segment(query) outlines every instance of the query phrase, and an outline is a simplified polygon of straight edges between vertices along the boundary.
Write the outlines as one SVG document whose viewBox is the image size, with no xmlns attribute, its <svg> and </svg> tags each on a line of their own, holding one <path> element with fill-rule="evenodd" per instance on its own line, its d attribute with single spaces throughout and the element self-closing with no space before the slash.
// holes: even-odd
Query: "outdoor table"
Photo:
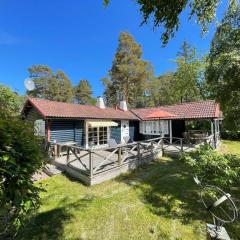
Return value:
<svg viewBox="0 0 240 240">
<path fill-rule="evenodd" d="M 59 157 L 61 156 L 62 148 L 62 147 L 67 146 L 72 146 L 77 145 L 77 142 L 71 141 L 67 141 L 69 142 L 64 142 L 56 143 L 55 146 L 55 154 L 58 158 Z"/>
</svg>

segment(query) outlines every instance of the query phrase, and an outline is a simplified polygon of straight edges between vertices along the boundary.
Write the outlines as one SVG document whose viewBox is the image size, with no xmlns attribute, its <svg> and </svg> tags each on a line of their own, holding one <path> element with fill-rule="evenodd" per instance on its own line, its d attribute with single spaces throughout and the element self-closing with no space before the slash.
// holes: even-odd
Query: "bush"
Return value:
<svg viewBox="0 0 240 240">
<path fill-rule="evenodd" d="M 0 222 L 0 232 L 0 239 L 3 235 L 5 237 L 13 235 L 20 227 L 25 215 L 32 209 L 38 207 L 39 203 L 39 194 L 40 188 L 35 186 L 32 179 L 32 175 L 42 167 L 42 158 L 39 149 L 37 140 L 34 135 L 32 126 L 31 125 L 16 117 L 9 117 L 8 119 L 0 118 Z"/>
<path fill-rule="evenodd" d="M 188 165 L 189 165 L 192 170 L 193 175 L 197 175 L 200 181 L 204 184 L 210 184 L 215 185 L 219 187 L 226 188 L 232 186 L 236 186 L 240 184 L 240 156 L 231 154 L 222 154 L 218 152 L 206 144 L 201 146 L 197 149 L 189 153 L 182 155 L 181 159 Z"/>
<path fill-rule="evenodd" d="M 231 140 L 240 141 L 240 131 L 235 131 L 225 130 L 221 132 L 221 138 L 227 140 Z"/>
</svg>

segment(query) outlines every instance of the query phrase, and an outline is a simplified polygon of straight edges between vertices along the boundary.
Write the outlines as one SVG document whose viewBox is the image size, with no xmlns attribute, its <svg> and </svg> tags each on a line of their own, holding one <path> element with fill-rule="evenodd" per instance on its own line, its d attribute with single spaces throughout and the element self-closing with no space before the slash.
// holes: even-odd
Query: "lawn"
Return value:
<svg viewBox="0 0 240 240">
<path fill-rule="evenodd" d="M 205 239 L 205 223 L 207 216 L 199 200 L 198 189 L 193 182 L 189 169 L 176 159 L 166 158 L 162 158 L 138 169 L 131 173 L 123 175 L 117 178 L 92 187 L 87 187 L 80 183 L 62 175 L 57 176 L 46 179 L 41 182 L 46 191 L 41 194 L 42 205 L 38 211 L 29 216 L 29 221 L 19 234 L 18 239 L 69 239 L 74 240 L 78 239 L 95 240 L 99 239 L 103 240 L 128 239 L 175 239 L 190 240 Z M 240 228 L 239 224 L 232 227 L 226 226 L 229 231 L 235 239 L 239 239 Z"/>
<path fill-rule="evenodd" d="M 225 153 L 231 153 L 240 154 L 240 142 L 238 141 L 223 140 L 222 143 L 221 147 L 220 148 L 221 151 Z"/>
</svg>

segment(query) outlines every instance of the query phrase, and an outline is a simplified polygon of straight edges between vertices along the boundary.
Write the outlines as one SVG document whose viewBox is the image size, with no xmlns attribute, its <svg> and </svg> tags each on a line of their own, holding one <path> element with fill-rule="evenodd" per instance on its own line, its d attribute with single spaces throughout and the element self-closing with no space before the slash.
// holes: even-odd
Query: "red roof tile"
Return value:
<svg viewBox="0 0 240 240">
<path fill-rule="evenodd" d="M 219 106 L 219 104 L 212 100 L 186 103 L 173 105 L 150 108 L 133 109 L 129 111 L 123 111 L 119 109 L 110 108 L 102 109 L 95 106 L 82 105 L 52 101 L 43 99 L 35 98 L 29 98 L 27 101 L 39 111 L 44 118 L 75 118 L 98 119 L 121 119 L 138 120 L 139 118 L 143 120 L 159 119 L 196 119 L 217 118 L 222 116 Z"/>
<path fill-rule="evenodd" d="M 101 109 L 95 106 L 82 105 L 76 104 L 59 102 L 36 98 L 29 98 L 27 101 L 39 111 L 44 118 L 75 118 L 98 119 L 133 119 L 131 120 L 139 119 L 130 111 L 124 111 L 117 109 L 111 108 Z"/>
<path fill-rule="evenodd" d="M 144 120 L 150 120 L 149 116 L 151 116 L 150 114 L 154 112 L 155 111 L 162 111 L 166 112 L 170 114 L 174 114 L 175 116 L 170 117 L 164 116 L 160 118 L 165 119 L 199 119 L 214 118 L 221 117 L 221 112 L 219 108 L 219 104 L 212 100 L 208 100 L 206 101 L 192 102 L 173 105 L 157 107 L 153 108 L 132 109 L 131 111 L 135 114 L 140 118 Z"/>
</svg>

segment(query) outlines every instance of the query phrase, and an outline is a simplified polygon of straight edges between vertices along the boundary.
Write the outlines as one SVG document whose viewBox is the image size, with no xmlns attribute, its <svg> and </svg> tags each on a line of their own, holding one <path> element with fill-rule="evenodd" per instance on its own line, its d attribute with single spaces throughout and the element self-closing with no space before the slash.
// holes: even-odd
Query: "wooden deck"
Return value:
<svg viewBox="0 0 240 240">
<path fill-rule="evenodd" d="M 191 144 L 186 142 L 182 139 L 175 139 L 173 144 L 170 139 L 158 137 L 154 139 L 122 145 L 120 145 L 112 149 L 108 148 L 92 150 L 94 149 L 86 149 L 75 146 L 68 146 L 66 154 L 53 160 L 53 164 L 61 169 L 71 176 L 78 179 L 88 185 L 96 184 L 108 180 L 117 176 L 122 173 L 129 171 L 144 163 L 149 162 L 164 155 L 173 156 L 178 156 L 182 153 L 192 151 L 197 146 L 203 143 Z M 210 136 L 205 142 L 212 144 L 212 139 Z"/>
</svg>

